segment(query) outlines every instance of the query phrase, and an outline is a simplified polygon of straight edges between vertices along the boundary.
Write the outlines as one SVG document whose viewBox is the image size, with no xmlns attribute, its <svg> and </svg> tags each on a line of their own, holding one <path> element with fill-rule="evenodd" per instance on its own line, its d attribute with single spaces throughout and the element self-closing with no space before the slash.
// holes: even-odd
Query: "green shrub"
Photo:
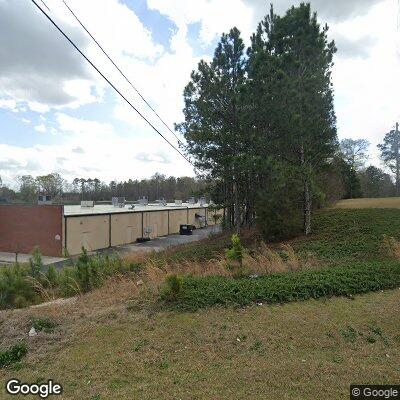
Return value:
<svg viewBox="0 0 400 400">
<path fill-rule="evenodd" d="M 249 278 L 233 279 L 228 277 L 218 276 L 197 277 L 187 276 L 182 279 L 180 289 L 173 302 L 173 307 L 178 309 L 191 310 L 216 305 L 236 305 L 243 306 L 253 302 L 280 303 L 332 296 L 345 296 L 398 287 L 400 286 L 400 264 L 392 262 L 382 262 L 370 263 L 360 262 L 348 267 L 327 268 L 319 270 L 261 276 L 257 278 Z"/>
<path fill-rule="evenodd" d="M 181 291 L 182 285 L 182 278 L 175 274 L 174 274 L 167 276 L 165 280 L 165 285 L 161 292 L 161 296 L 164 300 L 169 301 L 175 301 L 179 295 Z"/>
<path fill-rule="evenodd" d="M 26 355 L 28 351 L 27 347 L 25 343 L 21 343 L 13 346 L 8 349 L 8 350 L 0 352 L 0 368 L 8 367 L 14 363 L 21 361 L 22 358 Z"/>
<path fill-rule="evenodd" d="M 228 261 L 227 268 L 233 272 L 234 277 L 239 277 L 244 275 L 243 260 L 245 252 L 245 249 L 242 244 L 240 238 L 237 234 L 233 234 L 231 238 L 231 248 L 226 249 L 226 257 Z"/>
<path fill-rule="evenodd" d="M 34 303 L 38 300 L 38 296 L 33 286 L 30 273 L 32 268 L 16 263 L 10 266 L 5 266 L 0 268 L 0 308 L 8 308 L 12 307 L 21 308 Z"/>
<path fill-rule="evenodd" d="M 37 331 L 42 331 L 46 333 L 52 333 L 56 327 L 57 323 L 51 319 L 47 317 L 43 318 L 32 318 L 31 321 L 32 325 L 35 329 Z"/>
<path fill-rule="evenodd" d="M 43 267 L 43 263 L 42 261 L 41 254 L 38 248 L 35 248 L 33 252 L 32 251 L 32 255 L 29 259 L 30 270 L 30 274 L 33 278 L 37 278 L 40 274 Z"/>
<path fill-rule="evenodd" d="M 81 291 L 80 287 L 76 279 L 76 273 L 73 267 L 66 267 L 61 270 L 59 274 L 59 289 L 61 297 L 66 297 L 73 296 L 80 293 Z"/>
<path fill-rule="evenodd" d="M 54 287 L 58 285 L 59 283 L 59 274 L 56 269 L 54 265 L 50 265 L 45 275 L 45 286 L 46 288 L 48 284 L 49 285 L 52 287 Z"/>
</svg>

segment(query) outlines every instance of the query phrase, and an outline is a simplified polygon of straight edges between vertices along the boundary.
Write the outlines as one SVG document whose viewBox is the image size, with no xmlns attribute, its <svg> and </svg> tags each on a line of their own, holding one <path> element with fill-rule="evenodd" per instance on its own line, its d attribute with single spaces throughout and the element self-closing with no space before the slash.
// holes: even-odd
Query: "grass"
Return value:
<svg viewBox="0 0 400 400">
<path fill-rule="evenodd" d="M 341 298 L 268 306 L 252 306 L 241 309 L 212 308 L 194 313 L 161 312 L 150 314 L 143 310 L 137 312 L 127 311 L 122 295 L 111 305 L 104 304 L 109 288 L 104 287 L 83 297 L 81 302 L 66 306 L 54 305 L 43 306 L 40 310 L 41 315 L 59 315 L 63 332 L 57 339 L 43 333 L 29 342 L 30 350 L 18 369 L 0 370 L 0 387 L 11 377 L 28 382 L 51 378 L 63 385 L 65 398 L 70 399 L 191 399 L 311 399 L 332 400 L 348 398 L 349 384 L 370 382 L 388 384 L 396 381 L 400 373 L 400 341 L 399 336 L 400 316 L 398 309 L 400 290 L 371 293 L 351 299 Z M 15 334 L 29 314 L 38 310 L 20 310 L 18 316 L 8 310 L 8 330 L 12 327 Z M 2 393 L 1 399 L 15 398 Z M 6 329 L 3 322 L 2 331 Z"/>
<path fill-rule="evenodd" d="M 351 199 L 341 200 L 336 203 L 334 207 L 342 209 L 348 209 L 371 208 L 400 208 L 400 197 L 389 197 L 387 198 L 369 198 Z"/>
<path fill-rule="evenodd" d="M 313 231 L 310 237 L 297 239 L 290 242 L 294 249 L 303 257 L 311 255 L 319 260 L 321 264 L 336 266 L 341 265 L 350 265 L 355 261 L 381 261 L 387 259 L 381 248 L 384 234 L 400 240 L 400 211 L 396 209 L 354 209 L 350 210 L 338 209 L 317 212 L 314 217 L 314 224 Z"/>
</svg>

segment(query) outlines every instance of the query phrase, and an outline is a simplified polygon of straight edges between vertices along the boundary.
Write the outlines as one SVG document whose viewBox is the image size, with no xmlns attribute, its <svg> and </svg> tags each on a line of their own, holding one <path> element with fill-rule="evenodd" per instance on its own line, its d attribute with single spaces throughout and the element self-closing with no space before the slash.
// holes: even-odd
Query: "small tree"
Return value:
<svg viewBox="0 0 400 400">
<path fill-rule="evenodd" d="M 244 271 L 243 260 L 245 252 L 245 249 L 241 242 L 240 238 L 237 234 L 233 234 L 231 238 L 231 248 L 226 250 L 226 255 L 228 262 L 227 268 L 232 271 L 234 276 L 239 277 L 244 275 Z"/>
<path fill-rule="evenodd" d="M 400 196 L 400 133 L 396 125 L 396 130 L 392 130 L 385 135 L 383 143 L 378 145 L 381 152 L 381 158 L 383 161 L 390 169 L 395 175 L 396 192 L 396 196 Z"/>
</svg>

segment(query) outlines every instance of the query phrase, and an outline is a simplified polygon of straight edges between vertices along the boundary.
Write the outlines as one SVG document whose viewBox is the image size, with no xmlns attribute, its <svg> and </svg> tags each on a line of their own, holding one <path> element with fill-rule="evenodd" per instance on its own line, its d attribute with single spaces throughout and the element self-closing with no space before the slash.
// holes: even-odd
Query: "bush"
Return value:
<svg viewBox="0 0 400 400">
<path fill-rule="evenodd" d="M 165 281 L 165 285 L 161 292 L 161 296 L 164 300 L 169 301 L 175 301 L 178 297 L 181 291 L 182 287 L 182 278 L 175 274 L 174 274 L 167 276 L 167 277 Z"/>
<path fill-rule="evenodd" d="M 70 267 L 66 267 L 58 271 L 54 265 L 49 266 L 46 272 L 42 272 L 43 266 L 39 250 L 34 251 L 28 265 L 21 265 L 17 263 L 0 268 L 0 308 L 24 307 L 39 302 L 44 299 L 49 299 L 58 296 L 72 296 L 80 293 L 84 293 L 102 285 L 107 277 L 122 273 L 130 272 L 132 270 L 139 271 L 139 265 L 132 266 L 128 263 L 124 263 L 117 253 L 109 255 L 98 254 L 93 256 L 89 256 L 84 248 L 83 252 L 74 265 Z M 51 289 L 51 297 L 47 289 Z"/>
<path fill-rule="evenodd" d="M 42 261 L 41 254 L 38 248 L 35 248 L 29 260 L 30 270 L 30 274 L 33 278 L 37 278 L 40 274 L 43 267 L 43 263 Z"/>
<path fill-rule="evenodd" d="M 30 274 L 31 268 L 16 263 L 11 266 L 0 267 L 0 307 L 2 308 L 13 307 L 20 308 L 36 302 L 38 300 L 38 296 L 34 289 Z"/>
<path fill-rule="evenodd" d="M 27 347 L 25 343 L 20 343 L 22 344 L 18 344 L 11 347 L 7 350 L 2 352 L 0 352 L 0 368 L 8 367 L 14 363 L 21 361 L 22 358 L 26 355 L 28 351 Z"/>
<path fill-rule="evenodd" d="M 228 277 L 218 276 L 197 277 L 189 276 L 182 278 L 181 287 L 174 300 L 173 308 L 188 310 L 192 310 L 215 305 L 236 305 L 243 306 L 253 302 L 280 303 L 334 296 L 345 296 L 398 287 L 400 286 L 400 263 L 389 262 L 364 263 L 360 262 L 349 267 L 328 268 L 314 271 L 307 271 L 261 276 L 257 278 L 249 278 L 233 279 Z"/>
<path fill-rule="evenodd" d="M 31 322 L 36 331 L 42 331 L 46 333 L 52 333 L 57 325 L 57 323 L 51 319 L 46 317 L 44 318 L 32 318 Z"/>
<path fill-rule="evenodd" d="M 226 249 L 226 257 L 228 261 L 227 268 L 233 273 L 234 277 L 239 277 L 244 275 L 243 260 L 245 253 L 245 249 L 242 244 L 240 238 L 237 234 L 233 234 L 231 238 L 231 248 Z"/>
</svg>

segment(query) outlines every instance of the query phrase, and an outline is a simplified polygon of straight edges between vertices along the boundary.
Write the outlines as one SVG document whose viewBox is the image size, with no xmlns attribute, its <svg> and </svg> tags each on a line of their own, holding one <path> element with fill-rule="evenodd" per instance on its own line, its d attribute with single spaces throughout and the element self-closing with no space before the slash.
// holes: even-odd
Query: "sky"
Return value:
<svg viewBox="0 0 400 400">
<path fill-rule="evenodd" d="M 128 106 L 115 93 L 55 29 L 30 0 L 0 0 L 0 176 L 4 183 L 15 187 L 18 176 L 28 174 L 36 176 L 58 171 L 67 181 L 77 177 L 96 177 L 105 181 L 147 178 L 157 172 L 175 176 L 195 176 L 192 167 L 181 157 Z M 153 107 L 170 127 L 183 120 L 183 90 L 190 78 L 190 74 L 201 59 L 210 60 L 220 36 L 234 26 L 239 28 L 247 46 L 251 34 L 269 9 L 269 0 L 65 0 Z M 400 26 L 398 0 L 315 0 L 310 3 L 322 24 L 329 24 L 329 37 L 335 40 L 337 48 L 333 76 L 338 133 L 339 138 L 364 138 L 371 142 L 369 163 L 382 167 L 376 146 L 400 118 L 400 106 L 398 98 L 400 91 Z M 51 16 L 141 113 L 177 147 L 177 140 L 152 113 L 136 93 L 123 79 L 69 13 L 61 0 L 45 0 Z M 275 0 L 274 6 L 277 13 L 284 13 L 297 0 Z"/>
</svg>

